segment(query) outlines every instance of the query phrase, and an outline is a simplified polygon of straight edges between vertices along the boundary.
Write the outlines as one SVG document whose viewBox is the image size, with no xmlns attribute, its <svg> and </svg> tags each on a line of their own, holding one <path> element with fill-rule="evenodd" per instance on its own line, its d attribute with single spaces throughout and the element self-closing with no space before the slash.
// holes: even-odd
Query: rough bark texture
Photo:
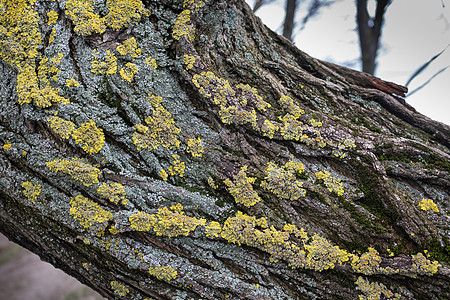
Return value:
<svg viewBox="0 0 450 300">
<path fill-rule="evenodd" d="M 449 152 L 450 127 L 419 114 L 399 97 L 406 92 L 405 88 L 356 71 L 316 60 L 265 27 L 243 0 L 187 1 L 143 1 L 151 16 L 141 9 L 125 21 L 111 14 L 117 1 L 38 1 L 32 6 L 26 2 L 1 0 L 0 5 L 2 39 L 18 34 L 5 14 L 38 12 L 39 22 L 28 22 L 25 38 L 36 25 L 41 35 L 36 51 L 16 53 L 17 45 L 11 42 L 0 44 L 0 145 L 0 232 L 112 299 L 188 299 L 204 297 L 210 299 L 354 299 L 372 292 L 380 298 L 400 297 L 422 299 L 449 299 Z M 83 17 L 64 9 L 83 6 L 89 26 L 83 27 Z M 45 106 L 46 88 L 71 101 L 55 97 Z M 33 43 L 21 41 L 23 49 L 32 50 Z M 52 23 L 50 10 L 57 12 L 58 19 Z M 140 1 L 128 1 L 128 8 Z M 139 50 L 133 47 L 133 36 Z M 52 41 L 52 28 L 57 33 Z"/>
</svg>

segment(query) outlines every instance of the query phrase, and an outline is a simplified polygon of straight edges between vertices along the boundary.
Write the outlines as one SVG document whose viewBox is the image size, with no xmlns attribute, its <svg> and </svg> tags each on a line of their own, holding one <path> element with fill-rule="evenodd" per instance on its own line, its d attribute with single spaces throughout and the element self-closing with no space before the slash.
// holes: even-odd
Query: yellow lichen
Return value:
<svg viewBox="0 0 450 300">
<path fill-rule="evenodd" d="M 126 296 L 129 292 L 129 290 L 124 284 L 117 281 L 111 281 L 110 283 L 111 287 L 115 293 L 121 296 Z"/>
<path fill-rule="evenodd" d="M 104 60 L 97 60 L 99 55 L 100 55 L 98 51 L 93 52 L 94 59 L 91 63 L 91 72 L 93 73 L 111 75 L 117 73 L 117 58 L 108 50 L 107 49 L 106 54 Z"/>
<path fill-rule="evenodd" d="M 233 182 L 227 179 L 223 182 L 227 185 L 229 193 L 235 198 L 236 203 L 241 204 L 248 207 L 253 206 L 257 203 L 261 201 L 261 199 L 258 195 L 253 189 L 252 184 L 256 181 L 256 177 L 247 177 L 246 173 L 247 169 L 247 166 L 243 166 L 240 170 L 238 174 L 233 177 Z"/>
<path fill-rule="evenodd" d="M 121 68 L 120 72 L 119 72 L 121 76 L 123 79 L 129 81 L 127 82 L 131 82 L 135 75 L 138 71 L 138 69 L 136 65 L 132 63 L 127 63 L 126 62 L 125 67 Z"/>
<path fill-rule="evenodd" d="M 187 35 L 188 39 L 191 41 L 193 41 L 195 37 L 194 35 L 195 31 L 193 25 L 189 25 L 186 23 L 190 22 L 190 11 L 188 10 L 183 10 L 178 16 L 175 23 L 173 30 L 172 35 L 174 39 L 179 40 L 182 36 Z"/>
<path fill-rule="evenodd" d="M 157 223 L 157 219 L 155 215 L 140 211 L 134 214 L 129 217 L 129 220 L 131 224 L 130 227 L 138 231 L 144 231 L 142 232 L 150 231 L 155 224 Z"/>
<path fill-rule="evenodd" d="M 236 87 L 240 93 L 238 100 L 241 104 L 241 105 L 246 106 L 248 102 L 254 104 L 257 109 L 261 111 L 265 111 L 266 109 L 271 107 L 271 105 L 263 100 L 263 98 L 259 95 L 258 94 L 257 89 L 247 84 L 237 84 Z"/>
<path fill-rule="evenodd" d="M 147 97 L 147 99 L 151 104 L 154 108 L 157 108 L 160 104 L 161 106 L 162 101 L 162 97 L 160 96 L 156 96 L 152 94 L 149 94 Z"/>
<path fill-rule="evenodd" d="M 332 174 L 327 171 L 320 171 L 315 173 L 316 176 L 318 180 L 323 180 L 324 185 L 325 185 L 330 192 L 334 192 L 339 196 L 343 195 L 344 192 L 343 185 L 341 182 L 341 179 L 337 179 L 331 176 L 331 175 Z"/>
<path fill-rule="evenodd" d="M 184 175 L 185 169 L 185 163 L 180 160 L 180 156 L 176 154 L 173 154 L 172 156 L 174 160 L 172 164 L 168 169 L 170 175 L 174 176 L 177 175 L 181 177 L 185 176 Z"/>
<path fill-rule="evenodd" d="M 7 140 L 5 144 L 4 144 L 2 148 L 5 150 L 9 150 L 11 148 L 12 144 L 12 143 Z"/>
<path fill-rule="evenodd" d="M 72 136 L 77 144 L 81 144 L 84 151 L 90 154 L 98 153 L 102 148 L 104 144 L 104 134 L 102 129 L 97 127 L 94 121 L 91 118 L 88 122 L 84 123 L 77 129 L 73 131 Z"/>
<path fill-rule="evenodd" d="M 126 193 L 122 185 L 123 184 L 118 183 L 106 184 L 108 183 L 104 183 L 97 189 L 97 193 L 117 205 L 118 204 L 126 205 L 128 201 L 125 197 L 126 197 Z"/>
<path fill-rule="evenodd" d="M 161 267 L 150 267 L 149 270 L 150 275 L 154 276 L 159 280 L 164 280 L 168 282 L 172 279 L 174 279 L 177 277 L 178 273 L 172 267 L 168 266 L 165 266 Z"/>
<path fill-rule="evenodd" d="M 97 33 L 102 34 L 106 29 L 106 27 L 104 18 L 100 18 L 98 14 L 94 12 L 94 2 L 91 0 L 68 0 L 65 5 L 65 13 L 73 22 L 75 26 L 74 30 L 76 34 L 84 35 L 84 36 L 93 34 Z"/>
<path fill-rule="evenodd" d="M 284 95 L 279 99 L 279 102 L 283 109 L 288 112 L 289 116 L 288 118 L 290 118 L 294 120 L 298 119 L 304 112 L 298 105 L 294 104 L 294 100 L 291 97 Z"/>
<path fill-rule="evenodd" d="M 141 124 L 135 125 L 138 132 L 134 132 L 132 139 L 138 150 L 146 149 L 150 151 L 156 149 L 160 146 L 171 149 L 174 147 L 179 147 L 180 143 L 178 136 L 181 130 L 175 126 L 175 122 L 170 113 L 165 108 L 160 105 L 158 105 L 153 112 L 152 116 L 145 119 L 145 122 L 150 126 L 139 125 Z"/>
<path fill-rule="evenodd" d="M 201 225 L 204 226 L 207 220 L 201 219 L 186 216 L 182 210 L 183 208 L 181 204 L 179 204 L 170 207 L 170 211 L 167 207 L 160 208 L 157 214 L 158 222 L 154 225 L 153 229 L 157 236 L 174 237 L 180 236 L 182 235 L 187 236 L 191 232 L 195 230 L 197 226 Z"/>
<path fill-rule="evenodd" d="M 108 221 L 112 220 L 112 213 L 102 208 L 98 204 L 87 198 L 81 195 L 79 195 L 71 199 L 70 203 L 71 207 L 69 212 L 72 217 L 85 228 L 89 228 L 94 225 L 100 225 L 100 228 L 104 229 L 106 226 Z"/>
<path fill-rule="evenodd" d="M 261 127 L 261 131 L 263 132 L 263 135 L 268 137 L 271 139 L 272 139 L 275 133 L 279 128 L 278 126 L 274 124 L 270 121 L 266 119 Z"/>
<path fill-rule="evenodd" d="M 117 31 L 124 27 L 128 27 L 129 24 L 138 22 L 141 18 L 141 16 L 149 16 L 150 14 L 149 10 L 145 9 L 143 3 L 139 0 L 107 0 L 106 4 L 110 12 L 104 17 L 106 25 L 111 28 Z"/>
<path fill-rule="evenodd" d="M 37 196 L 40 195 L 41 191 L 41 186 L 40 184 L 36 184 L 29 181 L 26 181 L 22 184 L 23 190 L 24 188 L 23 193 L 27 199 L 34 203 L 37 199 Z"/>
<path fill-rule="evenodd" d="M 187 152 L 190 153 L 191 153 L 192 157 L 201 157 L 204 151 L 204 150 L 202 146 L 202 139 L 199 138 L 199 137 L 196 139 L 192 139 L 194 138 L 189 139 L 187 143 Z"/>
<path fill-rule="evenodd" d="M 98 176 L 101 172 L 99 169 L 85 162 L 78 158 L 72 158 L 71 160 L 63 159 L 56 159 L 50 162 L 45 163 L 49 169 L 54 172 L 62 172 L 71 176 L 72 178 L 81 182 L 86 186 L 89 186 L 93 184 L 98 183 Z"/>
<path fill-rule="evenodd" d="M 427 211 L 431 209 L 432 210 L 436 212 L 439 212 L 439 210 L 436 204 L 433 200 L 429 199 L 422 199 L 419 204 L 419 206 L 422 210 Z"/>
<path fill-rule="evenodd" d="M 137 56 L 141 55 L 141 50 L 138 46 L 135 38 L 133 37 L 131 37 L 123 42 L 123 44 L 118 46 L 116 50 L 120 53 L 119 54 L 124 55 L 131 54 L 129 55 L 133 58 L 139 57 Z"/>
<path fill-rule="evenodd" d="M 411 271 L 416 274 L 422 275 L 426 275 L 430 276 L 436 273 L 437 273 L 439 267 L 441 267 L 441 266 L 438 261 L 433 261 L 433 262 L 427 259 L 422 253 L 418 253 L 417 255 L 412 255 L 412 266 Z"/>
<path fill-rule="evenodd" d="M 191 55 L 186 54 L 183 56 L 184 60 L 183 61 L 186 66 L 186 70 L 189 70 L 193 68 L 195 61 L 195 57 Z"/>
<path fill-rule="evenodd" d="M 219 188 L 218 187 L 215 182 L 213 178 L 210 176 L 209 176 L 207 180 L 208 183 L 211 188 L 215 189 Z"/>
<path fill-rule="evenodd" d="M 279 131 L 284 140 L 295 140 L 297 141 L 300 140 L 303 134 L 303 130 L 302 125 L 304 124 L 291 116 L 293 115 L 288 114 L 287 115 L 283 117 L 279 117 L 279 119 L 282 123 L 282 127 L 279 127 Z"/>
<path fill-rule="evenodd" d="M 157 68 L 157 64 L 156 59 L 151 57 L 150 55 L 145 61 L 145 63 L 153 69 L 156 69 Z"/>
<path fill-rule="evenodd" d="M 56 29 L 54 28 L 52 28 L 52 30 L 50 34 L 49 40 L 49 44 L 51 43 L 55 40 L 56 36 Z"/>
<path fill-rule="evenodd" d="M 168 173 L 163 169 L 162 168 L 159 174 L 164 181 L 167 181 L 168 177 Z"/>
<path fill-rule="evenodd" d="M 56 24 L 58 17 L 58 13 L 56 11 L 52 10 L 49 12 L 47 12 L 48 21 L 47 24 L 49 25 Z"/>
<path fill-rule="evenodd" d="M 205 229 L 205 233 L 207 237 L 218 237 L 220 234 L 222 230 L 222 229 L 221 225 L 217 222 L 216 221 L 212 221 L 209 225 L 207 225 Z"/>
<path fill-rule="evenodd" d="M 341 249 L 337 246 L 332 246 L 330 242 L 324 238 L 316 234 L 314 234 L 311 241 L 305 245 L 305 250 L 307 251 L 306 262 L 306 267 L 313 269 L 320 272 L 320 271 L 328 269 L 333 269 L 336 264 L 341 264 L 344 262 L 349 260 L 349 256 L 347 252 Z"/>
<path fill-rule="evenodd" d="M 73 122 L 62 119 L 56 116 L 52 116 L 46 119 L 48 121 L 50 126 L 54 132 L 58 134 L 61 138 L 65 139 L 69 139 L 73 131 L 75 130 L 76 126 Z"/>
<path fill-rule="evenodd" d="M 375 274 L 376 272 L 380 270 L 381 257 L 379 255 L 378 251 L 373 248 L 369 247 L 367 252 L 366 252 L 359 257 L 355 256 L 354 255 L 352 260 L 351 265 L 354 271 L 360 273 L 367 275 Z"/>
<path fill-rule="evenodd" d="M 395 294 L 391 291 L 383 284 L 375 282 L 371 284 L 369 280 L 364 279 L 360 276 L 355 283 L 357 285 L 356 289 L 361 291 L 365 295 L 359 295 L 359 300 L 370 300 L 389 299 L 396 300 L 401 299 L 401 294 Z"/>
<path fill-rule="evenodd" d="M 291 164 L 287 164 L 287 167 L 281 168 L 277 166 L 272 162 L 269 162 L 267 167 L 265 170 L 265 180 L 262 182 L 261 187 L 272 192 L 273 193 L 283 199 L 297 200 L 301 197 L 305 196 L 306 192 L 302 187 L 302 183 L 296 179 L 296 171 Z M 295 168 L 300 168 L 300 166 L 296 166 Z"/>
<path fill-rule="evenodd" d="M 69 87 L 73 87 L 81 85 L 74 79 L 72 77 L 71 79 L 67 79 L 66 81 L 66 85 Z"/>
</svg>

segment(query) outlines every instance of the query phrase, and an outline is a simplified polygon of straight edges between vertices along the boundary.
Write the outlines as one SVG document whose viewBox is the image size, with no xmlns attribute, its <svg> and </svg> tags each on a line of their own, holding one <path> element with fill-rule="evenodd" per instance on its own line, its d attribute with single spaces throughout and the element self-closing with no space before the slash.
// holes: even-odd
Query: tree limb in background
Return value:
<svg viewBox="0 0 450 300">
<path fill-rule="evenodd" d="M 434 56 L 428 61 L 416 70 L 407 81 L 405 85 L 407 87 L 411 81 L 421 73 L 436 59 L 447 50 L 450 45 L 449 43 L 443 50 Z M 411 94 L 412 93 L 408 94 L 411 95 Z"/>
<path fill-rule="evenodd" d="M 283 36 L 288 39 L 292 41 L 292 33 L 295 25 L 294 22 L 297 5 L 297 0 L 287 0 L 286 2 L 285 13 L 286 11 L 283 27 Z"/>
<path fill-rule="evenodd" d="M 433 79 L 443 72 L 448 68 L 450 67 L 450 65 L 443 68 L 437 72 L 432 76 L 424 83 L 420 86 L 409 93 L 408 93 L 407 97 L 411 96 L 412 95 L 420 90 L 430 83 Z"/>
<path fill-rule="evenodd" d="M 375 16 L 374 18 L 369 15 L 367 7 L 367 0 L 356 0 L 357 8 L 357 22 L 361 53 L 362 71 L 371 74 L 375 74 L 377 53 L 379 46 L 379 40 L 381 35 L 381 31 L 384 19 L 384 15 L 387 7 L 391 2 L 391 0 L 378 0 L 376 8 Z"/>
<path fill-rule="evenodd" d="M 307 22 L 312 18 L 318 15 L 321 8 L 328 7 L 340 0 L 313 0 L 310 4 L 309 8 L 308 9 L 307 14 L 302 20 L 301 25 L 301 29 L 299 30 L 303 30 Z"/>
<path fill-rule="evenodd" d="M 254 5 L 253 10 L 253 11 L 255 14 L 257 10 L 263 6 L 271 3 L 275 1 L 276 0 L 257 0 Z"/>
</svg>

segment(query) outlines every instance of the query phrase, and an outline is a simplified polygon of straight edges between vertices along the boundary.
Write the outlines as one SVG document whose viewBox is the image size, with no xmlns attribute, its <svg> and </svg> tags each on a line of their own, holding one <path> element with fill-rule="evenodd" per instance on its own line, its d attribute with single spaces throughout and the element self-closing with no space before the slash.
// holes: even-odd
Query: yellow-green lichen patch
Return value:
<svg viewBox="0 0 450 300">
<path fill-rule="evenodd" d="M 29 181 L 25 181 L 22 185 L 23 191 L 23 193 L 27 199 L 34 203 L 37 199 L 38 195 L 42 194 L 41 193 L 41 186 L 40 184 L 36 184 Z"/>
<path fill-rule="evenodd" d="M 320 171 L 315 173 L 316 177 L 318 180 L 322 180 L 324 184 L 330 192 L 334 192 L 335 193 L 339 196 L 343 195 L 344 192 L 343 185 L 341 182 L 341 179 L 337 179 L 331 176 L 331 175 L 332 174 L 327 171 Z"/>
<path fill-rule="evenodd" d="M 146 213 L 147 212 L 139 212 L 135 213 L 129 217 L 129 220 L 131 224 L 130 227 L 138 231 L 141 231 L 146 232 L 151 230 L 153 226 L 157 223 L 157 219 L 155 215 Z"/>
<path fill-rule="evenodd" d="M 4 150 L 8 150 L 12 147 L 12 143 L 8 140 L 6 142 L 2 147 Z"/>
<path fill-rule="evenodd" d="M 75 79 L 71 78 L 72 79 L 67 79 L 66 82 L 67 87 L 72 87 L 79 86 L 79 84 Z"/>
<path fill-rule="evenodd" d="M 204 2 L 200 0 L 184 0 L 183 7 L 183 8 L 187 8 L 194 4 L 194 9 L 198 9 L 202 7 L 204 4 Z"/>
<path fill-rule="evenodd" d="M 279 127 L 279 131 L 283 138 L 283 139 L 288 140 L 296 140 L 296 141 L 300 140 L 303 134 L 303 123 L 294 118 L 293 117 L 292 115 L 288 114 L 282 117 L 279 117 L 279 119 L 282 123 L 282 126 Z"/>
<path fill-rule="evenodd" d="M 202 146 L 202 139 L 198 137 L 197 139 L 192 139 L 194 138 L 189 139 L 187 143 L 187 152 L 191 154 L 193 158 L 194 157 L 201 157 L 204 152 L 204 150 Z"/>
<path fill-rule="evenodd" d="M 73 131 L 75 130 L 76 126 L 73 122 L 62 119 L 56 116 L 52 116 L 46 119 L 48 121 L 50 126 L 54 132 L 58 134 L 61 138 L 65 139 L 69 139 Z"/>
<path fill-rule="evenodd" d="M 305 112 L 297 105 L 296 105 L 291 97 L 284 95 L 279 99 L 279 102 L 282 108 L 290 115 L 292 119 L 297 119 Z"/>
<path fill-rule="evenodd" d="M 168 177 L 168 173 L 163 169 L 162 168 L 159 174 L 164 181 L 167 181 Z"/>
<path fill-rule="evenodd" d="M 52 28 L 49 39 L 49 43 L 48 41 L 49 44 L 53 42 L 55 40 L 56 36 L 56 29 L 54 28 Z"/>
<path fill-rule="evenodd" d="M 310 121 L 310 125 L 313 127 L 317 127 L 317 128 L 322 126 L 322 122 L 318 121 L 314 120 L 316 119 L 311 119 Z"/>
<path fill-rule="evenodd" d="M 336 264 L 341 264 L 349 260 L 350 256 L 346 251 L 341 249 L 337 246 L 333 246 L 329 241 L 322 237 L 316 234 L 314 234 L 311 241 L 305 245 L 305 250 L 307 251 L 306 262 L 306 267 L 313 269 L 320 272 L 321 271 L 334 268 Z"/>
<path fill-rule="evenodd" d="M 174 147 L 179 147 L 180 143 L 178 136 L 181 130 L 175 126 L 175 122 L 170 113 L 165 108 L 160 105 L 158 105 L 153 112 L 152 116 L 145 119 L 148 126 L 140 125 L 142 124 L 135 125 L 137 132 L 134 133 L 132 139 L 138 150 L 146 149 L 150 151 L 156 149 L 160 146 L 171 149 Z"/>
<path fill-rule="evenodd" d="M 274 124 L 269 120 L 266 119 L 261 127 L 261 131 L 263 132 L 263 135 L 268 137 L 271 139 L 272 139 L 275 133 L 279 128 L 278 126 Z"/>
<path fill-rule="evenodd" d="M 71 199 L 70 203 L 71 207 L 69 212 L 72 217 L 82 226 L 87 229 L 94 225 L 100 224 L 100 228 L 105 229 L 108 221 L 112 220 L 112 213 L 102 208 L 98 204 L 87 198 L 81 195 L 79 195 Z"/>
<path fill-rule="evenodd" d="M 295 236 L 296 237 L 301 239 L 304 244 L 308 241 L 308 236 L 306 231 L 302 228 L 298 229 L 298 228 L 296 225 L 292 224 L 285 224 L 285 227 L 284 225 L 283 230 Z"/>
<path fill-rule="evenodd" d="M 271 107 L 271 105 L 263 100 L 263 98 L 259 95 L 258 94 L 257 89 L 247 84 L 237 84 L 236 87 L 240 93 L 238 100 L 243 106 L 247 105 L 249 102 L 254 104 L 257 109 L 261 111 L 265 111 L 266 109 Z"/>
<path fill-rule="evenodd" d="M 97 127 L 94 121 L 91 118 L 88 122 L 84 123 L 77 129 L 73 131 L 72 136 L 77 144 L 81 144 L 84 151 L 90 154 L 98 153 L 104 145 L 104 134 L 102 129 Z"/>
<path fill-rule="evenodd" d="M 178 205 L 171 206 L 170 209 L 166 207 L 159 209 L 157 214 L 158 222 L 155 224 L 153 229 L 157 236 L 163 236 L 168 237 L 187 236 L 191 232 L 195 230 L 198 225 L 203 226 L 207 223 L 205 219 L 199 219 L 194 217 L 190 217 L 186 216 L 182 210 L 183 208 L 181 204 L 176 204 Z"/>
<path fill-rule="evenodd" d="M 56 24 L 58 17 L 58 13 L 56 11 L 52 10 L 48 12 L 47 13 L 48 20 L 47 24 L 49 25 Z"/>
<path fill-rule="evenodd" d="M 139 22 L 142 16 L 149 16 L 150 14 L 149 10 L 146 9 L 143 4 L 141 0 L 107 0 L 106 4 L 109 10 L 109 12 L 104 18 L 107 26 L 117 31 L 118 30 L 124 27 L 128 27 L 129 24 Z"/>
<path fill-rule="evenodd" d="M 117 205 L 118 204 L 126 205 L 128 201 L 125 197 L 126 197 L 126 193 L 121 183 L 114 183 L 110 184 L 106 183 L 104 183 L 97 189 L 97 193 Z"/>
<path fill-rule="evenodd" d="M 217 189 L 218 187 L 214 180 L 210 175 L 207 180 L 209 186 L 214 189 Z"/>
<path fill-rule="evenodd" d="M 339 143 L 337 149 L 333 149 L 332 154 L 337 157 L 340 158 L 344 158 L 346 157 L 346 153 L 343 152 L 343 150 L 352 149 L 356 147 L 356 145 L 354 141 L 350 139 L 345 139 L 343 142 Z"/>
<path fill-rule="evenodd" d="M 101 74 L 111 75 L 117 73 L 117 57 L 115 57 L 108 49 L 104 60 L 98 60 L 99 53 L 100 52 L 96 51 L 93 53 L 94 59 L 91 63 L 91 71 L 92 73 Z"/>
<path fill-rule="evenodd" d="M 359 295 L 359 300 L 368 300 L 389 299 L 396 300 L 402 298 L 400 294 L 395 294 L 387 288 L 384 284 L 380 284 L 376 282 L 372 283 L 368 280 L 364 279 L 360 276 L 355 283 L 357 285 L 356 289 L 361 291 L 364 295 Z"/>
<path fill-rule="evenodd" d="M 178 274 L 172 267 L 168 266 L 164 266 L 162 267 L 150 267 L 149 270 L 150 275 L 154 276 L 159 280 L 164 280 L 168 282 L 171 280 L 176 278 Z"/>
<path fill-rule="evenodd" d="M 126 63 L 124 67 L 119 71 L 120 74 L 123 79 L 129 81 L 127 82 L 131 82 L 135 75 L 138 71 L 138 67 L 134 64 L 132 63 Z"/>
<path fill-rule="evenodd" d="M 216 221 L 212 221 L 211 223 L 206 226 L 205 231 L 206 236 L 214 238 L 219 237 L 220 233 L 221 233 L 222 229 L 221 225 L 217 222 Z"/>
<path fill-rule="evenodd" d="M 195 29 L 193 25 L 186 23 L 190 22 L 190 11 L 188 10 L 183 10 L 178 16 L 175 23 L 172 34 L 172 37 L 177 40 L 179 40 L 182 36 L 187 35 L 187 36 L 190 41 L 194 41 L 195 35 L 194 37 Z"/>
<path fill-rule="evenodd" d="M 145 63 L 153 69 L 156 69 L 157 68 L 157 64 L 156 59 L 151 57 L 150 55 L 145 61 Z"/>
<path fill-rule="evenodd" d="M 160 96 L 156 96 L 152 94 L 149 94 L 147 97 L 147 99 L 151 104 L 154 108 L 157 108 L 160 104 L 161 106 L 162 101 L 162 97 Z"/>
<path fill-rule="evenodd" d="M 292 268 L 305 267 L 305 252 L 302 250 L 295 244 L 289 241 L 289 233 L 276 230 L 272 225 L 272 227 L 261 230 L 254 228 L 257 226 L 263 228 L 267 226 L 267 222 L 264 218 L 258 219 L 254 217 L 238 212 L 235 217 L 228 218 L 225 222 L 222 229 L 221 237 L 231 243 L 234 243 L 239 245 L 243 244 L 254 247 L 271 254 L 270 260 L 275 262 L 281 259 L 286 260 Z"/>
<path fill-rule="evenodd" d="M 427 211 L 431 209 L 432 210 L 436 212 L 439 212 L 439 210 L 436 204 L 433 200 L 429 199 L 423 199 L 419 202 L 419 206 L 422 210 Z"/>
<path fill-rule="evenodd" d="M 183 60 L 183 61 L 186 66 L 186 70 L 189 70 L 193 68 L 195 61 L 195 57 L 191 55 L 185 54 L 184 53 Z"/>
<path fill-rule="evenodd" d="M 174 159 L 171 166 L 168 168 L 169 174 L 173 176 L 177 175 L 181 177 L 185 176 L 184 175 L 185 169 L 185 163 L 180 160 L 180 156 L 176 154 L 173 154 L 172 157 Z"/>
<path fill-rule="evenodd" d="M 98 14 L 94 12 L 94 1 L 90 0 L 68 0 L 65 5 L 65 14 L 71 19 L 75 26 L 74 29 L 75 33 L 84 36 L 93 34 L 97 33 L 102 34 L 106 29 L 105 20 L 98 15 Z"/>
<path fill-rule="evenodd" d="M 273 162 L 269 162 L 265 170 L 265 179 L 260 186 L 265 189 L 270 191 L 282 199 L 297 200 L 301 197 L 305 196 L 306 192 L 302 187 L 302 183 L 296 179 L 295 169 L 289 164 L 283 168 L 276 166 Z"/>
<path fill-rule="evenodd" d="M 101 172 L 99 169 L 86 162 L 84 162 L 78 158 L 72 158 L 71 160 L 65 159 L 56 159 L 50 162 L 45 163 L 49 169 L 54 172 L 62 172 L 71 176 L 72 178 L 81 182 L 86 186 L 89 186 L 93 184 L 98 183 L 98 176 Z"/>
<path fill-rule="evenodd" d="M 437 273 L 439 267 L 441 267 L 441 266 L 438 261 L 431 261 L 426 258 L 422 253 L 418 253 L 417 255 L 412 255 L 412 266 L 411 271 L 415 274 L 422 275 L 426 275 L 430 276 L 436 273 Z"/>
<path fill-rule="evenodd" d="M 137 56 L 141 55 L 141 50 L 138 46 L 135 38 L 133 37 L 131 37 L 123 42 L 123 44 L 118 46 L 116 50 L 120 53 L 119 54 L 124 55 L 131 54 L 129 55 L 133 58 L 139 57 Z"/>
<path fill-rule="evenodd" d="M 356 256 L 352 256 L 352 260 L 351 264 L 352 268 L 355 272 L 361 273 L 367 275 L 375 274 L 376 272 L 380 270 L 381 257 L 379 255 L 378 251 L 371 247 L 369 247 L 367 252 L 363 253 L 360 257 Z"/>
<path fill-rule="evenodd" d="M 261 201 L 261 199 L 258 195 L 253 189 L 252 184 L 256 181 L 256 177 L 248 177 L 246 174 L 247 166 L 243 166 L 240 170 L 238 174 L 233 177 L 233 182 L 227 179 L 223 182 L 227 185 L 229 193 L 235 198 L 236 203 L 241 204 L 248 207 L 253 206 L 257 203 Z"/>
<path fill-rule="evenodd" d="M 124 284 L 117 281 L 112 281 L 110 282 L 111 288 L 115 294 L 122 296 L 126 296 L 129 292 L 129 290 Z"/>
</svg>

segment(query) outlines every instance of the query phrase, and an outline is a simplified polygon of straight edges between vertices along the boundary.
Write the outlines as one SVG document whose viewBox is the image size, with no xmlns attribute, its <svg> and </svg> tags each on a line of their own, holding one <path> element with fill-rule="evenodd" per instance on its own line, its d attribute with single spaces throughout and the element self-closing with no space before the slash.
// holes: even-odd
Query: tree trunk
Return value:
<svg viewBox="0 0 450 300">
<path fill-rule="evenodd" d="M 377 5 L 376 7 L 375 18 L 370 18 L 367 7 L 367 0 L 357 0 L 357 21 L 360 44 L 362 68 L 363 72 L 371 74 L 375 74 L 377 53 L 379 46 L 379 40 L 381 36 L 384 19 L 384 14 L 387 7 L 390 4 L 391 0 L 376 0 Z"/>
<path fill-rule="evenodd" d="M 209 299 L 354 299 L 371 291 L 383 298 L 396 292 L 406 298 L 449 299 L 449 153 L 450 127 L 421 115 L 401 99 L 407 89 L 362 73 L 312 58 L 264 26 L 243 0 L 187 1 L 163 0 L 142 2 L 135 0 L 120 8 L 121 1 L 39 1 L 32 5 L 21 0 L 0 1 L 0 106 L 0 232 L 111 299 L 190 299 L 203 297 Z"/>
<path fill-rule="evenodd" d="M 294 20 L 296 12 L 297 0 L 286 0 L 286 7 L 285 11 L 286 13 L 283 26 L 283 36 L 289 40 L 292 41 L 292 35 L 295 24 Z"/>
</svg>

